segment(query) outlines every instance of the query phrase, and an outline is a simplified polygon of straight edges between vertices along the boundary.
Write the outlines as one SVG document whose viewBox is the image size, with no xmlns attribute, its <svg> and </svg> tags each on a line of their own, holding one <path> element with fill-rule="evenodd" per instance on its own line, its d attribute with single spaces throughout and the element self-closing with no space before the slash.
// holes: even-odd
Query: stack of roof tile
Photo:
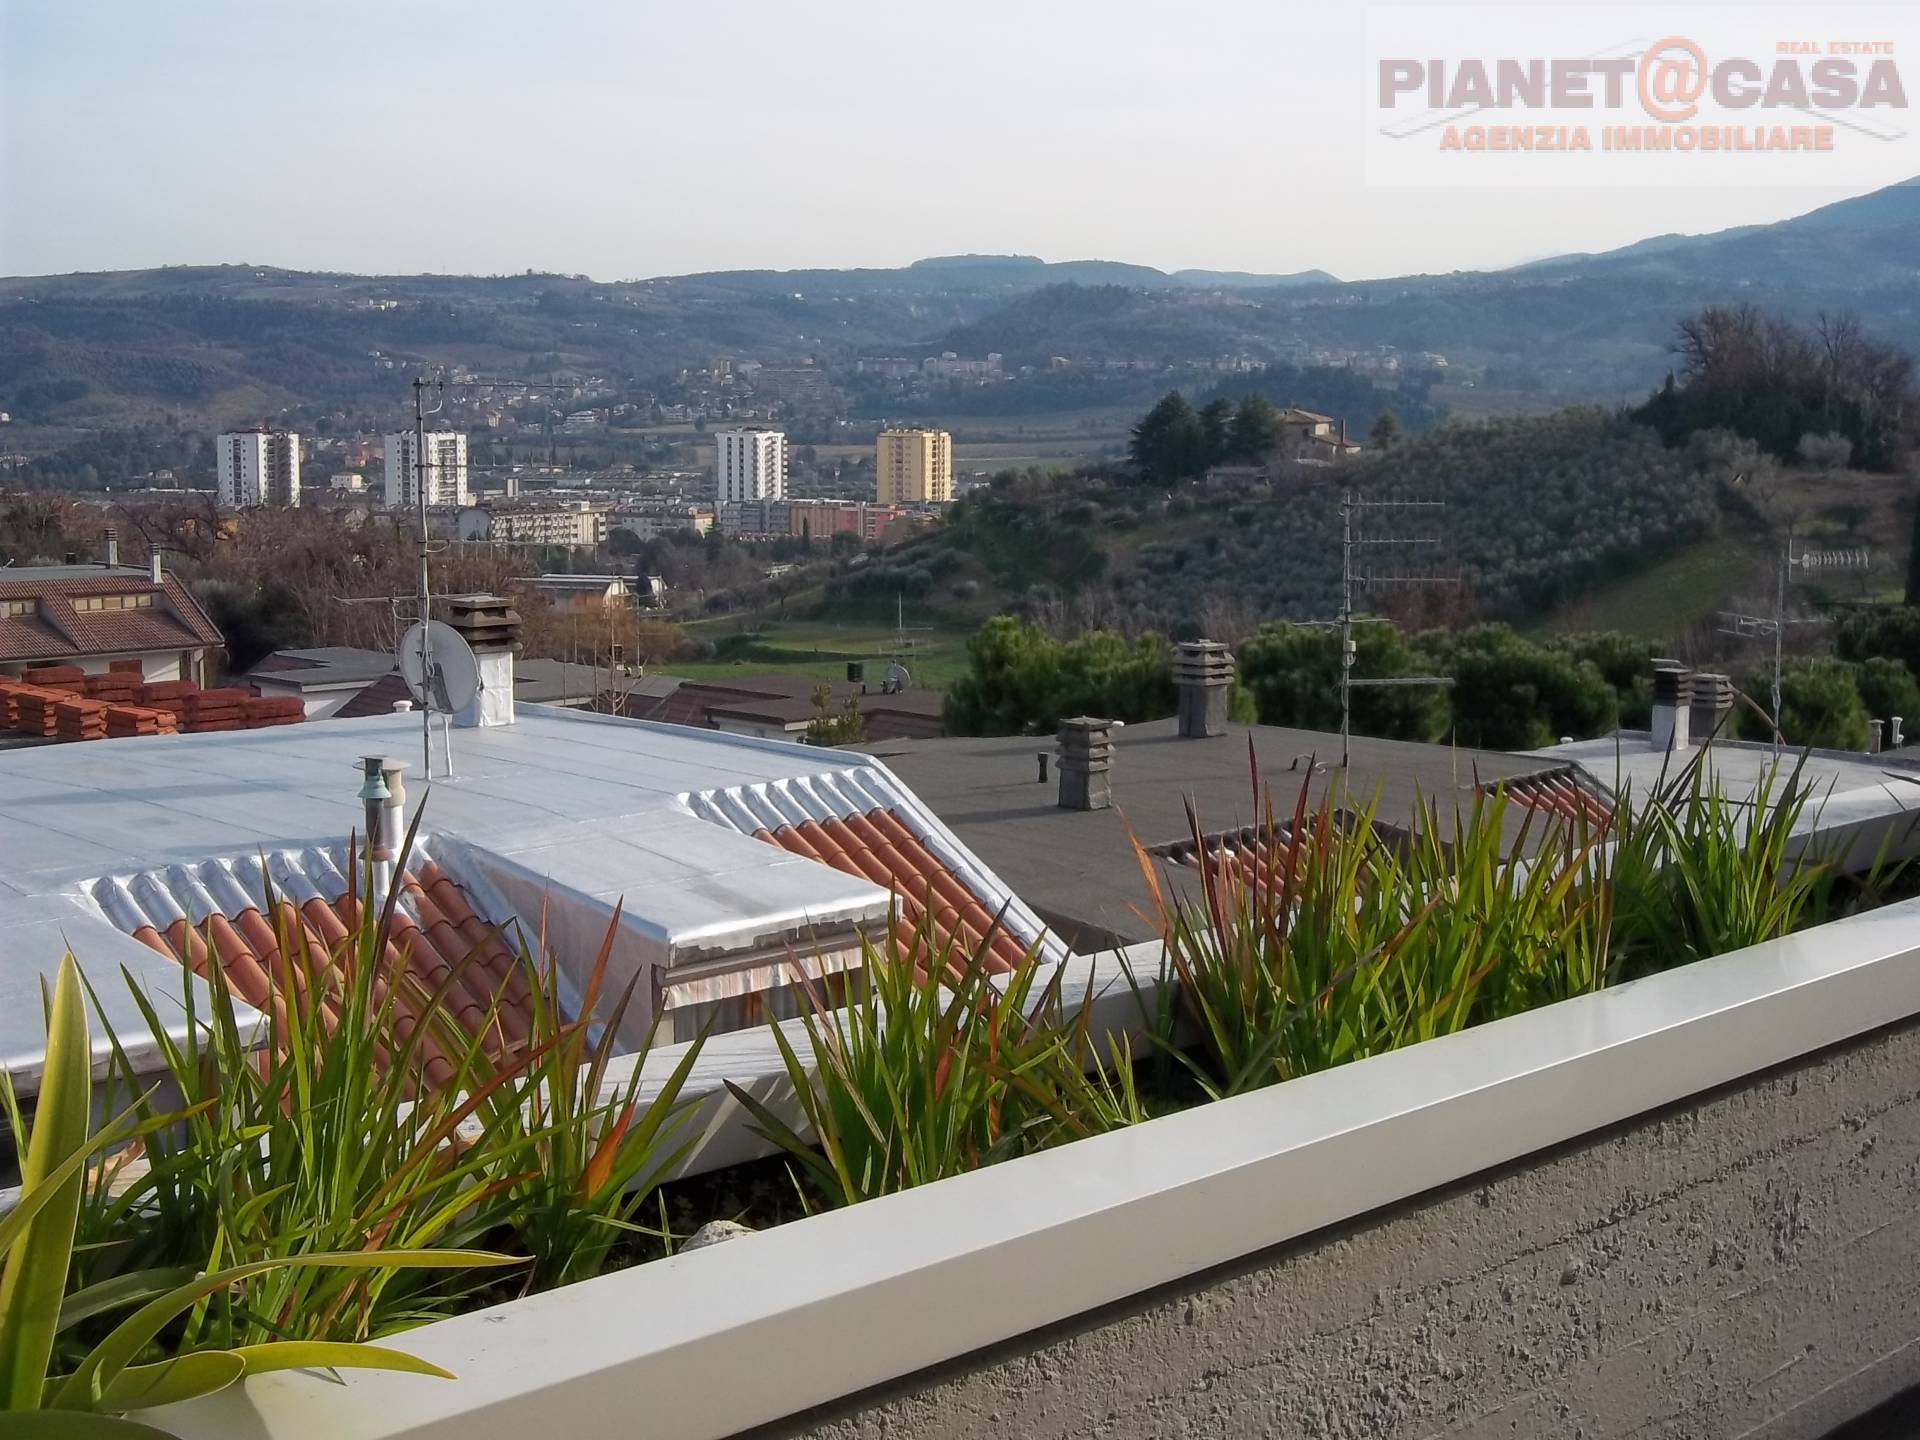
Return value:
<svg viewBox="0 0 1920 1440">
<path fill-rule="evenodd" d="M 12 728 L 19 733 L 51 738 L 55 733 L 56 719 L 54 704 L 67 696 L 64 692 L 31 685 L 12 686 Z"/>
<path fill-rule="evenodd" d="M 110 672 L 103 674 L 86 676 L 79 684 L 62 687 L 75 690 L 86 697 L 110 703 L 126 703 L 136 699 L 142 683 L 140 675 L 124 672 Z"/>
<path fill-rule="evenodd" d="M 66 689 L 74 689 L 86 679 L 86 674 L 79 666 L 44 666 L 25 669 L 21 677 L 27 684 Z"/>
<path fill-rule="evenodd" d="M 81 741 L 107 738 L 106 703 L 77 696 L 67 696 L 56 699 L 52 707 L 55 718 L 55 736 L 62 741 Z"/>
<path fill-rule="evenodd" d="M 192 734 L 246 729 L 246 703 L 250 697 L 249 692 L 234 688 L 196 691 L 186 696 L 186 727 Z"/>
<path fill-rule="evenodd" d="M 303 723 L 305 716 L 304 704 L 298 696 L 277 696 L 273 697 L 250 697 L 244 703 L 244 717 L 246 728 L 255 729 Z"/>
<path fill-rule="evenodd" d="M 141 686 L 136 697 L 137 703 L 145 707 L 166 711 L 174 716 L 180 728 L 185 728 L 188 717 L 187 708 L 189 698 L 199 692 L 199 686 L 190 680 L 150 682 Z"/>
<path fill-rule="evenodd" d="M 140 735 L 177 733 L 178 727 L 177 718 L 170 711 L 141 706 L 110 704 L 106 712 L 106 734 L 108 738 L 123 738 Z"/>
</svg>

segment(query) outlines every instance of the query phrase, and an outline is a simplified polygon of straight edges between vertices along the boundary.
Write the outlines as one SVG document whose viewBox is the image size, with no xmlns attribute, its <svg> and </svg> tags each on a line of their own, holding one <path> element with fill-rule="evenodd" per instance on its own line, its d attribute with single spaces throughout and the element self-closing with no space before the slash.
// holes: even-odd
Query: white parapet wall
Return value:
<svg viewBox="0 0 1920 1440">
<path fill-rule="evenodd" d="M 454 1371 L 453 1383 L 374 1373 L 269 1376 L 190 1407 L 147 1417 L 203 1440 L 480 1440 L 542 1434 L 714 1438 L 773 1423 L 1143 1296 L 1668 1107 L 1920 1015 L 1920 901 L 1914 901 L 1372 1059 L 908 1192 L 405 1333 L 392 1343 Z"/>
</svg>

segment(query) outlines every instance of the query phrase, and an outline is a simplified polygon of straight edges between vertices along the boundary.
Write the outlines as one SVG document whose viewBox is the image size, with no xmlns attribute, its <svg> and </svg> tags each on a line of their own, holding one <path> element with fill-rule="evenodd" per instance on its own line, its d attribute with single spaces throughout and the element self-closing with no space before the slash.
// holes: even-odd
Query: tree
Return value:
<svg viewBox="0 0 1920 1440">
<path fill-rule="evenodd" d="M 1132 463 L 1143 476 L 1158 483 L 1170 483 L 1192 476 L 1205 467 L 1205 437 L 1200 419 L 1183 396 L 1176 391 L 1167 393 L 1133 429 L 1129 453 Z"/>
<path fill-rule="evenodd" d="M 1370 437 L 1376 449 L 1385 450 L 1393 448 L 1400 438 L 1402 428 L 1398 419 L 1390 409 L 1381 413 L 1372 426 Z"/>
<path fill-rule="evenodd" d="M 947 729 L 959 735 L 1006 735 L 1052 731 L 1063 717 L 1082 713 L 1127 722 L 1171 716 L 1176 708 L 1171 672 L 1171 649 L 1163 638 L 1150 634 L 1130 643 L 1114 632 L 1096 631 L 1065 641 L 1016 618 L 1003 615 L 990 620 L 968 641 L 968 671 L 949 689 L 944 709 Z"/>
<path fill-rule="evenodd" d="M 1201 435 L 1201 446 L 1206 465 L 1219 464 L 1227 458 L 1230 451 L 1233 408 L 1224 398 L 1213 400 L 1203 407 L 1198 416 Z"/>
<path fill-rule="evenodd" d="M 823 683 L 814 689 L 811 696 L 813 714 L 806 731 L 807 743 L 818 746 L 841 746 L 862 743 L 866 738 L 865 722 L 856 696 L 849 696 L 839 708 L 834 705 L 831 686 Z"/>
<path fill-rule="evenodd" d="M 1279 436 L 1279 420 L 1277 411 L 1264 394 L 1252 393 L 1243 398 L 1233 417 L 1229 438 L 1229 457 L 1237 460 L 1256 461 L 1265 457 L 1277 444 Z"/>
<path fill-rule="evenodd" d="M 1328 630 L 1274 625 L 1265 627 L 1236 648 L 1238 677 L 1250 693 L 1261 723 L 1324 731 L 1337 730 L 1340 716 L 1338 636 Z M 1441 687 L 1362 687 L 1351 691 L 1353 732 L 1383 738 L 1429 742 L 1444 733 L 1448 719 L 1447 699 Z M 1356 630 L 1355 679 L 1398 678 L 1422 673 L 1422 664 L 1394 626 L 1369 624 Z"/>
<path fill-rule="evenodd" d="M 1790 744 L 1858 751 L 1866 748 L 1868 736 L 1868 715 L 1856 682 L 1854 666 L 1828 656 L 1792 660 L 1782 671 L 1780 729 Z M 1771 677 L 1757 674 L 1749 677 L 1743 687 L 1749 694 L 1765 696 Z M 1770 738 L 1755 716 L 1742 717 L 1742 733 L 1752 738 Z"/>
<path fill-rule="evenodd" d="M 1910 548 L 1905 589 L 1905 598 L 1908 606 L 1920 606 L 1920 500 L 1914 504 L 1914 515 L 1910 537 Z"/>
<path fill-rule="evenodd" d="M 1855 684 L 1868 717 L 1888 720 L 1897 715 L 1920 726 L 1920 683 L 1904 661 L 1884 656 L 1875 656 L 1860 662 L 1854 666 Z"/>
</svg>

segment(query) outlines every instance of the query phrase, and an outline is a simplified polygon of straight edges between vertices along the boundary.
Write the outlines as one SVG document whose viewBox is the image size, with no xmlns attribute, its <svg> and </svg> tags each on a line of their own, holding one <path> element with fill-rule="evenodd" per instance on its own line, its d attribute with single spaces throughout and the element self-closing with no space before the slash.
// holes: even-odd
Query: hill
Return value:
<svg viewBox="0 0 1920 1440">
<path fill-rule="evenodd" d="M 1625 628 L 1662 643 L 1686 642 L 1722 608 L 1771 609 L 1770 578 L 1779 562 L 1767 526 L 1795 515 L 1802 544 L 1871 547 L 1877 560 L 1870 576 L 1848 577 L 1833 599 L 1857 599 L 1901 584 L 1912 481 L 1874 474 L 1771 467 L 1751 445 L 1716 436 L 1668 450 L 1652 430 L 1606 411 L 1571 410 L 1546 417 L 1451 425 L 1404 440 L 1388 453 L 1306 479 L 1286 495 L 1216 494 L 1197 484 L 1168 491 L 1083 476 L 1062 481 L 1023 477 L 966 498 L 943 529 L 833 580 L 828 597 L 848 615 L 904 599 L 920 612 L 983 615 L 1009 610 L 1061 624 L 1233 635 L 1270 620 L 1326 620 L 1339 612 L 1340 492 L 1352 485 L 1372 499 L 1444 500 L 1444 510 L 1361 512 L 1361 539 L 1434 541 L 1417 547 L 1371 544 L 1359 558 L 1364 573 L 1457 577 L 1458 587 L 1381 588 L 1362 594 L 1360 604 L 1423 624 L 1475 617 L 1508 621 L 1527 629 Z"/>
<path fill-rule="evenodd" d="M 1438 404 L 1476 413 L 1644 398 L 1666 372 L 1674 320 L 1711 302 L 1745 300 L 1802 319 L 1821 309 L 1857 311 L 1879 337 L 1899 341 L 1920 326 L 1920 185 L 1908 183 L 1776 224 L 1696 237 L 1664 237 L 1605 254 L 1564 257 L 1505 271 L 1342 283 L 1318 270 L 1293 275 L 1161 269 L 1102 260 L 1051 263 L 1023 255 L 940 256 L 893 269 L 717 272 L 605 284 L 582 276 L 354 276 L 235 265 L 0 280 L 0 407 L 31 424 L 101 428 L 168 419 L 196 428 L 308 406 L 394 414 L 414 366 L 465 367 L 492 374 L 597 378 L 614 393 L 653 389 L 720 354 L 781 366 L 812 360 L 848 380 L 860 355 L 999 354 L 1042 370 L 1065 358 L 1077 377 L 992 403 L 1002 414 L 1092 410 L 1135 401 L 1141 373 L 1220 359 L 1350 366 L 1377 374 L 1432 373 Z"/>
</svg>

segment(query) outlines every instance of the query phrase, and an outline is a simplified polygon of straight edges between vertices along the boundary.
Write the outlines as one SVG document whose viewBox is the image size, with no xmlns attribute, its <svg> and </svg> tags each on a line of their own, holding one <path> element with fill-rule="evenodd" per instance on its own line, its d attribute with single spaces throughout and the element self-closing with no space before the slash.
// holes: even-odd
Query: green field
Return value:
<svg viewBox="0 0 1920 1440">
<path fill-rule="evenodd" d="M 1754 573 L 1759 560 L 1750 542 L 1722 536 L 1691 547 L 1630 578 L 1598 590 L 1585 599 L 1562 608 L 1536 628 L 1546 632 L 1618 631 L 1664 642 L 1676 639 L 1692 625 L 1711 618 Z"/>
<path fill-rule="evenodd" d="M 848 660 L 865 661 L 867 683 L 877 686 L 889 664 L 898 661 L 911 670 L 916 688 L 944 689 L 966 669 L 965 647 L 971 629 L 907 627 L 903 635 L 890 625 L 843 623 L 818 620 L 768 621 L 745 628 L 738 619 L 691 623 L 686 627 L 690 636 L 713 643 L 721 651 L 718 658 L 659 665 L 660 673 L 695 679 L 719 680 L 765 674 L 795 674 L 821 681 L 845 681 Z"/>
</svg>

